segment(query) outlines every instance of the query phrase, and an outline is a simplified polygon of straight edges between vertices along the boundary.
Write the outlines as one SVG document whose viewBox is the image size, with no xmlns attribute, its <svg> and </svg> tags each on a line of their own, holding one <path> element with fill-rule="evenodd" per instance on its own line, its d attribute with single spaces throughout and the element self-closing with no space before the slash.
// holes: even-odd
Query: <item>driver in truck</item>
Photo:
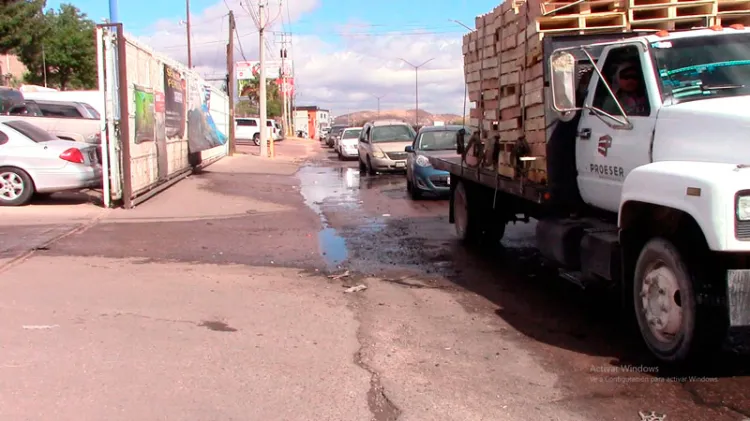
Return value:
<svg viewBox="0 0 750 421">
<path fill-rule="evenodd" d="M 645 91 L 641 69 L 637 61 L 627 61 L 618 67 L 614 78 L 609 78 L 610 80 L 614 79 L 615 85 L 614 89 L 617 99 L 625 112 L 627 116 L 648 116 L 649 112 L 648 100 Z M 613 99 L 608 96 L 604 104 L 604 110 L 611 114 L 616 115 L 620 114 L 619 110 Z"/>
</svg>

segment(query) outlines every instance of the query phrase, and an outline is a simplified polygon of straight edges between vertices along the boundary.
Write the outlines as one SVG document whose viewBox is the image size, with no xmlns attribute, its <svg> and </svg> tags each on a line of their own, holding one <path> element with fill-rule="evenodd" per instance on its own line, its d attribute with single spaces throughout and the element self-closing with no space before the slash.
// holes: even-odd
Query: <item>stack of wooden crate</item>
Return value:
<svg viewBox="0 0 750 421">
<path fill-rule="evenodd" d="M 483 139 L 494 139 L 495 135 L 500 135 L 500 150 L 497 171 L 504 176 L 514 178 L 521 175 L 536 183 L 546 183 L 546 127 L 544 91 L 542 39 L 546 34 L 612 33 L 632 30 L 659 29 L 675 30 L 701 26 L 743 24 L 750 26 L 750 0 L 558 0 L 554 1 L 534 0 L 508 0 L 488 13 L 476 17 L 476 30 L 464 36 L 463 47 L 466 80 L 469 99 L 477 105 L 469 111 L 473 127 L 482 127 Z M 517 168 L 514 149 L 522 137 L 526 142 L 534 159 L 526 167 L 525 174 L 516 174 Z"/>
</svg>

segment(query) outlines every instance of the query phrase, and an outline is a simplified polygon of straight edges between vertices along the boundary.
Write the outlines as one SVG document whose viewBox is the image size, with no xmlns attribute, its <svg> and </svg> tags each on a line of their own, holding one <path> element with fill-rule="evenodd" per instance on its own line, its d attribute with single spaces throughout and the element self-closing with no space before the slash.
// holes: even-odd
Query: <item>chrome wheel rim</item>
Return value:
<svg viewBox="0 0 750 421">
<path fill-rule="evenodd" d="M 641 287 L 640 294 L 643 316 L 646 323 L 651 333 L 657 341 L 666 344 L 672 343 L 678 338 L 684 324 L 682 303 L 680 287 L 676 274 L 662 262 L 655 262 L 646 271 Z"/>
<path fill-rule="evenodd" d="M 11 201 L 17 199 L 23 194 L 25 187 L 23 180 L 19 175 L 13 172 L 4 172 L 0 174 L 0 199 L 7 201 Z"/>
</svg>

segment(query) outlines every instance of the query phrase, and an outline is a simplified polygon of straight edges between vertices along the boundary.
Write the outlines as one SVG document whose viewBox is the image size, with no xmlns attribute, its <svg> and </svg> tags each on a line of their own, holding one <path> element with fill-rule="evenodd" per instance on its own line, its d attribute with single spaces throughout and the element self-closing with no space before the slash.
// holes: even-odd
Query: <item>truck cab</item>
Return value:
<svg viewBox="0 0 750 421">
<path fill-rule="evenodd" d="M 588 218 L 542 218 L 536 228 L 542 254 L 574 272 L 568 273 L 583 282 L 603 279 L 620 283 L 625 301 L 631 303 L 642 334 L 650 350 L 663 361 L 682 361 L 720 342 L 729 327 L 750 326 L 750 157 L 750 145 L 743 139 L 750 126 L 750 32 L 742 27 L 705 29 L 671 33 L 664 31 L 610 43 L 563 48 L 553 52 L 549 59 L 552 105 L 562 124 L 574 125 L 575 165 L 575 189 Z M 578 76 L 586 66 L 591 77 L 578 83 Z M 599 50 L 598 59 L 590 52 Z M 574 250 L 564 249 L 574 243 Z"/>
</svg>

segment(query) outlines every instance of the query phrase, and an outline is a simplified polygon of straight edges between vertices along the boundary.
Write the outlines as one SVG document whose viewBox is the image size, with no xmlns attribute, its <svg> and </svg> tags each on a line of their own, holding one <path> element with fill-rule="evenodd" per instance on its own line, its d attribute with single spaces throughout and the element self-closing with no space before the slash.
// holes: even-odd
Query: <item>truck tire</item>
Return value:
<svg viewBox="0 0 750 421">
<path fill-rule="evenodd" d="M 260 137 L 259 133 L 257 133 L 253 135 L 253 141 L 255 145 L 256 146 L 260 146 Z"/>
<path fill-rule="evenodd" d="M 663 362 L 673 364 L 687 363 L 718 349 L 722 343 L 726 330 L 722 330 L 721 322 L 711 317 L 710 312 L 701 313 L 696 299 L 693 275 L 678 249 L 669 241 L 663 238 L 653 238 L 645 244 L 636 263 L 633 293 L 635 315 L 641 335 L 651 353 Z"/>
<path fill-rule="evenodd" d="M 493 211 L 491 202 L 478 191 L 472 188 L 463 181 L 459 181 L 453 192 L 453 202 L 456 231 L 461 241 L 468 245 L 477 245 L 497 247 L 504 236 L 507 221 Z"/>
<path fill-rule="evenodd" d="M 479 241 L 481 236 L 481 231 L 479 227 L 479 217 L 477 209 L 469 195 L 468 190 L 464 182 L 459 180 L 453 192 L 454 198 L 453 202 L 456 233 L 461 241 L 466 244 L 476 245 Z"/>
</svg>

